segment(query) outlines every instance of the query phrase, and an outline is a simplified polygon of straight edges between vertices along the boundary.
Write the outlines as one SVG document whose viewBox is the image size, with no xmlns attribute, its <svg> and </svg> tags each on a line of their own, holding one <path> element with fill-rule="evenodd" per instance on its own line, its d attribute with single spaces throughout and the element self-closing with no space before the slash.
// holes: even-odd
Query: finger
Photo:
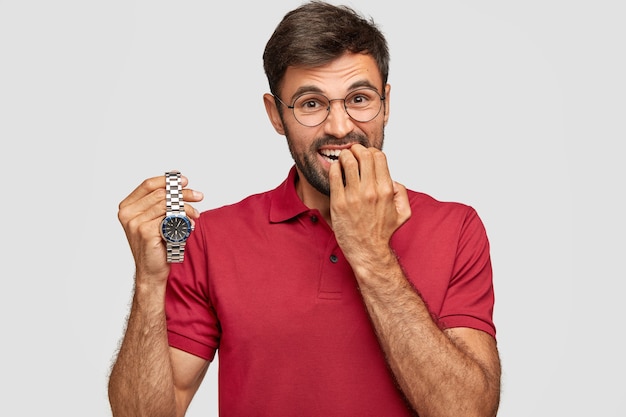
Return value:
<svg viewBox="0 0 626 417">
<path fill-rule="evenodd" d="M 160 188 L 155 190 L 141 199 L 131 204 L 127 205 L 120 210 L 122 217 L 136 218 L 142 221 L 149 221 L 155 219 L 162 219 L 166 214 L 167 209 L 166 200 L 166 194 L 165 189 Z M 183 193 L 184 210 L 188 217 L 193 218 L 198 218 L 200 214 L 198 210 L 188 202 L 195 202 L 203 200 L 203 195 L 201 192 L 189 189 L 185 189 Z"/>
<path fill-rule="evenodd" d="M 345 179 L 345 186 L 354 185 L 358 185 L 360 180 L 359 167 L 359 163 L 351 149 L 345 149 L 340 152 L 337 165 L 339 165 L 343 172 Z"/>
<path fill-rule="evenodd" d="M 400 223 L 402 224 L 411 217 L 411 209 L 407 190 L 405 186 L 395 181 L 393 181 L 394 202 Z"/>
<path fill-rule="evenodd" d="M 332 195 L 334 200 L 344 193 L 344 181 L 341 164 L 337 162 L 331 164 L 329 170 L 329 182 L 331 197 Z"/>
<path fill-rule="evenodd" d="M 200 214 L 198 210 L 193 207 L 190 203 L 202 201 L 204 196 L 202 192 L 191 189 L 183 189 L 183 199 L 185 211 L 188 217 L 193 218 L 198 218 Z"/>
<path fill-rule="evenodd" d="M 196 208 L 189 204 L 185 204 L 184 209 L 187 216 L 188 217 L 191 219 L 196 219 L 200 217 L 200 213 Z"/>
<path fill-rule="evenodd" d="M 120 203 L 119 207 L 122 208 L 128 205 L 133 204 L 142 199 L 156 190 L 160 188 L 165 189 L 165 176 L 159 176 L 146 179 L 136 188 Z"/>
<path fill-rule="evenodd" d="M 181 185 L 183 188 L 187 186 L 189 184 L 189 180 L 186 176 L 182 175 L 181 176 Z M 165 177 L 164 178 L 165 180 Z"/>
<path fill-rule="evenodd" d="M 151 193 L 157 189 L 161 188 L 165 189 L 166 185 L 166 179 L 164 174 L 160 176 L 153 177 L 145 180 L 123 200 L 120 206 L 131 204 Z M 181 175 L 181 184 L 183 188 L 187 186 L 189 182 L 188 178 Z M 197 201 L 195 200 L 189 200 L 192 201 Z"/>
<path fill-rule="evenodd" d="M 382 187 L 391 191 L 393 187 L 393 182 L 390 173 L 386 156 L 383 152 L 375 148 L 369 148 L 370 154 L 371 154 L 374 168 L 373 169 L 375 173 L 375 180 L 378 186 Z"/>
<path fill-rule="evenodd" d="M 369 184 L 375 184 L 376 176 L 373 156 L 371 150 L 359 144 L 355 144 L 350 149 L 353 154 L 358 162 L 358 167 L 359 177 L 360 181 Z"/>
<path fill-rule="evenodd" d="M 203 200 L 204 196 L 202 192 L 196 190 L 190 189 L 183 189 L 182 194 L 183 201 L 186 203 L 189 202 L 198 202 Z"/>
<path fill-rule="evenodd" d="M 166 210 L 165 195 L 165 188 L 158 188 L 138 200 L 128 204 L 120 205 L 118 216 L 123 225 L 128 223 L 132 228 L 132 224 L 142 223 L 161 218 L 165 215 Z"/>
</svg>

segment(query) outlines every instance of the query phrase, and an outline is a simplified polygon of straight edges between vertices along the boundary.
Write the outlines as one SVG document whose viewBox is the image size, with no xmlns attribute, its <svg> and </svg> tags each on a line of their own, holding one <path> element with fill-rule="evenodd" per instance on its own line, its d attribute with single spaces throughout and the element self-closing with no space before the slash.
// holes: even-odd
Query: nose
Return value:
<svg viewBox="0 0 626 417">
<path fill-rule="evenodd" d="M 329 106 L 329 113 L 324 126 L 325 133 L 338 138 L 344 137 L 352 131 L 355 127 L 353 121 L 346 111 L 343 100 L 341 99 L 335 99 L 330 101 Z"/>
</svg>

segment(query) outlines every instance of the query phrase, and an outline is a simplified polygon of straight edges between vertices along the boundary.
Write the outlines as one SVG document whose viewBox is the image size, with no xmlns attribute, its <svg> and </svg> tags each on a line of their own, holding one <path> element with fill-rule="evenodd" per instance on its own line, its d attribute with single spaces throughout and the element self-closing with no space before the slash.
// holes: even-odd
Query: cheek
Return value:
<svg viewBox="0 0 626 417">
<path fill-rule="evenodd" d="M 384 124 L 380 124 L 382 125 L 377 125 L 370 130 L 367 131 L 367 136 L 371 146 L 381 149 L 383 144 L 384 136 Z"/>
<path fill-rule="evenodd" d="M 285 128 L 286 136 L 293 150 L 304 151 L 310 151 L 315 142 L 315 138 L 319 137 L 324 134 L 313 128 L 303 126 L 298 123 L 296 127 L 292 124 L 285 124 Z"/>
</svg>

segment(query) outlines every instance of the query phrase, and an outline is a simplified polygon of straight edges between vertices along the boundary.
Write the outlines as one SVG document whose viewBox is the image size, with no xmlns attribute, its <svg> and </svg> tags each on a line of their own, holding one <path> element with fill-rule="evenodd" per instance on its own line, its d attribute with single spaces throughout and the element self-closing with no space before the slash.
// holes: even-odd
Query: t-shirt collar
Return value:
<svg viewBox="0 0 626 417">
<path fill-rule="evenodd" d="M 271 202 L 269 216 L 270 222 L 275 223 L 287 221 L 309 210 L 299 197 L 296 190 L 296 181 L 298 177 L 295 165 L 290 170 L 287 178 L 284 182 L 271 192 Z"/>
</svg>

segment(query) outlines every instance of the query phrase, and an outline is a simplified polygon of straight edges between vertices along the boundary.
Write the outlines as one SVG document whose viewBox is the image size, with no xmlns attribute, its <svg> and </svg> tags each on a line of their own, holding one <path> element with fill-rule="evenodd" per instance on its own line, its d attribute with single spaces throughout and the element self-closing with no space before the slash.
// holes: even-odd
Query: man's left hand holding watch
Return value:
<svg viewBox="0 0 626 417">
<path fill-rule="evenodd" d="M 178 263 L 183 262 L 184 258 L 185 244 L 193 228 L 192 224 L 185 212 L 181 180 L 181 173 L 178 171 L 165 172 L 166 182 L 166 215 L 161 224 L 160 228 L 161 234 L 166 244 L 168 263 Z"/>
</svg>

